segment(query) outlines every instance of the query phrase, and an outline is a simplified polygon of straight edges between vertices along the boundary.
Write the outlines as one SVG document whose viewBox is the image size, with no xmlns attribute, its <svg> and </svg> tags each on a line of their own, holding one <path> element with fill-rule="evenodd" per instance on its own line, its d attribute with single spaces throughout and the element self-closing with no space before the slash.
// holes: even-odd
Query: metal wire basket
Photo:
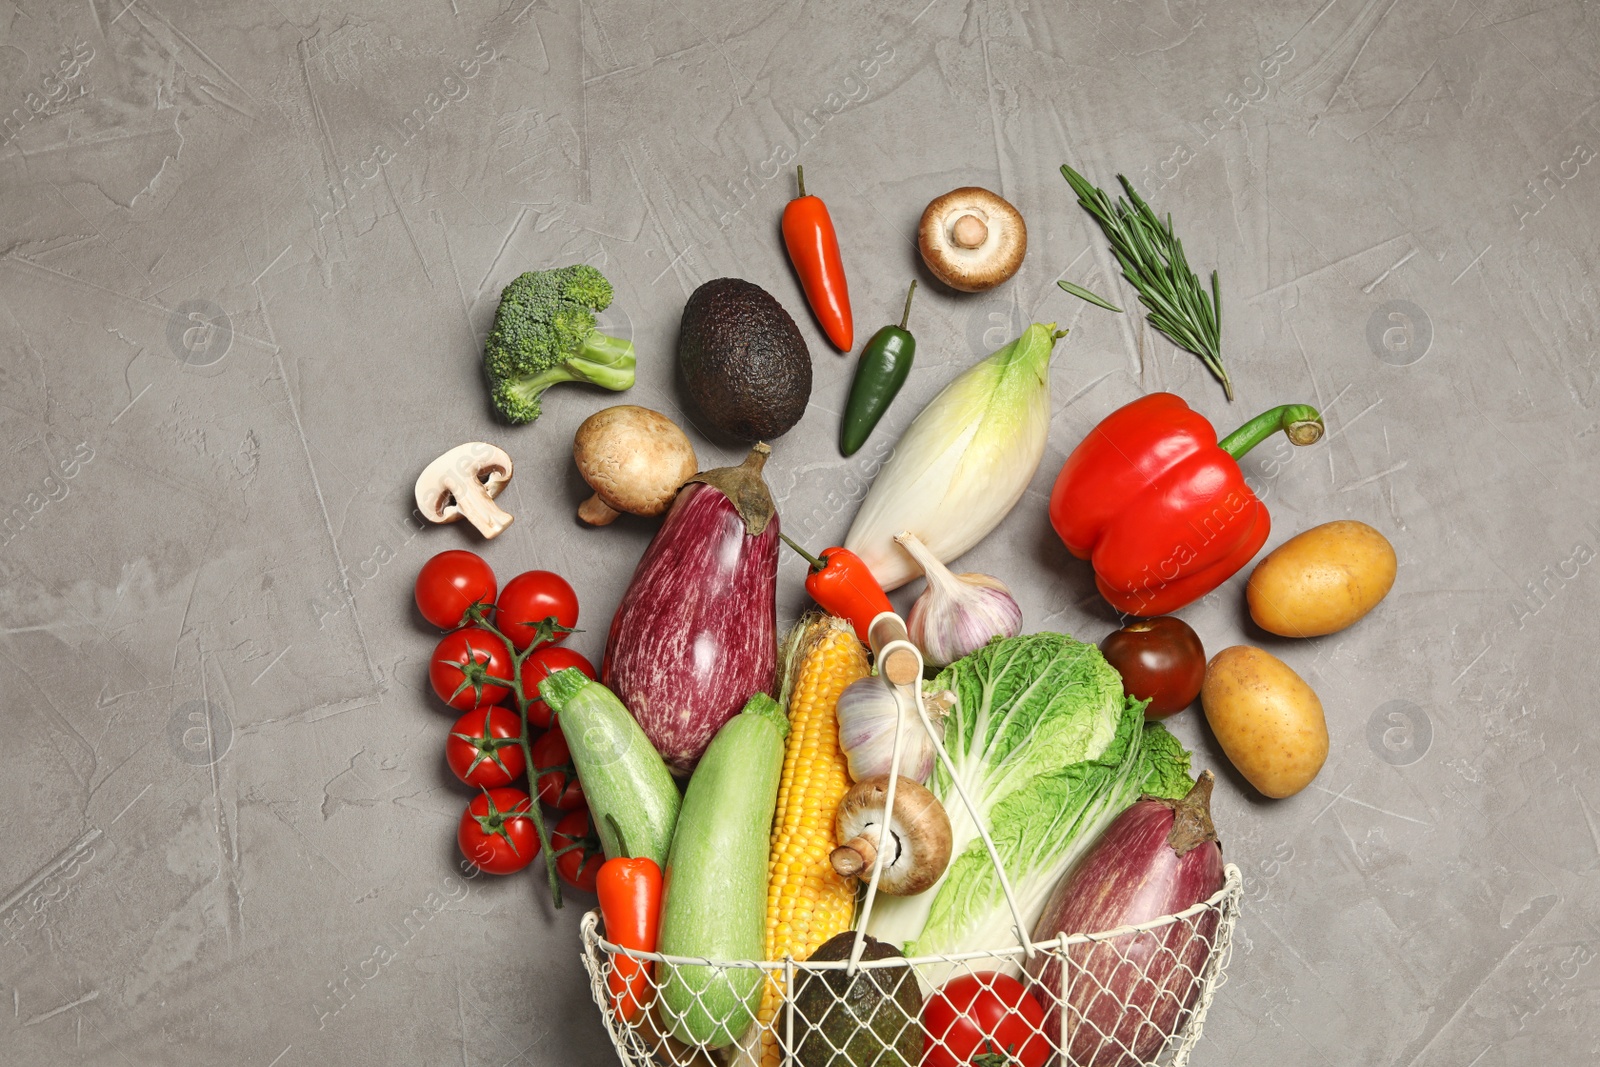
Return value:
<svg viewBox="0 0 1600 1067">
<path fill-rule="evenodd" d="M 967 1063 L 989 1040 L 991 1049 L 1026 1067 L 1049 1062 L 1076 1067 L 1184 1067 L 1197 1041 L 1214 994 L 1223 984 L 1241 897 L 1241 872 L 1229 863 L 1223 888 L 1208 900 L 1185 911 L 1144 924 L 982 952 L 858 962 L 852 976 L 849 962 L 720 961 L 629 951 L 603 939 L 598 912 L 586 913 L 581 928 L 584 963 L 608 1032 L 623 1063 L 632 1067 L 684 1067 L 722 1063 L 784 1063 L 810 1067 L 915 1067 L 943 1051 L 946 1063 Z M 789 996 L 768 1026 L 752 1019 L 735 1047 L 711 1053 L 673 1038 L 660 1012 L 646 1007 L 672 967 L 708 967 L 710 976 L 753 970 L 782 990 L 796 990 L 831 974 L 820 1012 Z M 919 1011 L 903 1010 L 894 994 L 913 981 L 917 1005 L 956 977 L 968 975 L 1004 996 L 995 975 L 1021 973 L 1030 998 L 1043 1010 L 1029 1018 L 1021 1041 L 1012 1033 L 1010 1050 L 978 1021 L 930 1033 Z M 626 970 L 642 970 L 641 1010 L 630 1020 L 621 1013 L 609 985 L 621 957 Z M 864 1019 L 849 1006 L 868 983 L 877 995 L 874 1016 Z M 845 1036 L 862 1023 L 872 1031 L 867 1054 Z"/>
<path fill-rule="evenodd" d="M 1222 983 L 1240 907 L 1242 880 L 1237 866 L 1227 864 L 1223 887 L 1208 899 L 1176 914 L 1136 925 L 1033 942 L 988 832 L 957 781 L 956 790 L 975 818 L 1015 921 L 1016 943 L 990 950 L 911 958 L 863 959 L 864 938 L 858 934 L 848 960 L 714 960 L 624 949 L 603 939 L 598 911 L 585 914 L 581 928 L 584 964 L 604 1023 L 622 1062 L 629 1067 L 779 1067 L 940 1067 L 971 1064 L 1045 1067 L 1185 1067 L 1214 995 Z M 922 660 L 899 618 L 887 612 L 874 621 L 869 633 L 880 672 L 895 690 L 901 717 L 920 716 L 946 766 L 949 760 L 921 699 Z M 876 895 L 884 854 L 880 850 L 864 895 L 857 930 L 864 930 Z M 716 1050 L 679 1040 L 673 1029 L 726 1035 Z M 998 1024 L 965 1006 L 979 1000 L 1012 1008 Z M 676 981 L 679 1016 L 665 1011 L 657 992 Z M 772 991 L 781 1005 L 768 1022 L 757 1015 L 763 991 Z M 923 1011 L 934 995 L 944 996 L 943 1012 Z M 684 987 L 692 989 L 688 1010 L 682 1010 Z M 899 730 L 891 765 L 899 767 Z M 701 998 L 704 989 L 717 989 L 725 995 Z"/>
</svg>

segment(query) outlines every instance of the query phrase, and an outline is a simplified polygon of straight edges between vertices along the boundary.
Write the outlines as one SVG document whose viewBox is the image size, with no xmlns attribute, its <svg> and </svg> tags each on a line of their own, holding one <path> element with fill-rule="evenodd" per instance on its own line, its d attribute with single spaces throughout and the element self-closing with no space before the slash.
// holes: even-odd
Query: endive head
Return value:
<svg viewBox="0 0 1600 1067">
<path fill-rule="evenodd" d="M 1049 422 L 1049 360 L 1056 340 L 1065 335 L 1052 324 L 1032 324 L 1017 338 L 958 376 L 916 418 L 877 477 L 847 537 L 845 546 L 860 555 L 886 590 L 900 586 L 921 571 L 892 538 L 904 529 L 914 533 L 941 561 L 947 563 L 971 548 L 999 523 L 1020 498 L 1042 459 Z"/>
</svg>

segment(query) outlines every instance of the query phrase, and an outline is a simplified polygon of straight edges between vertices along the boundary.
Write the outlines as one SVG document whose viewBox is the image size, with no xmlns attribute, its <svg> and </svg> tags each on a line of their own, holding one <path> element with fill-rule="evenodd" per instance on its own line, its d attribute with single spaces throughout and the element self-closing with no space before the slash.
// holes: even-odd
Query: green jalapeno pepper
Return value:
<svg viewBox="0 0 1600 1067">
<path fill-rule="evenodd" d="M 863 445 L 903 385 L 912 366 L 916 345 L 914 337 L 905 328 L 917 282 L 913 281 L 908 291 L 902 318 L 898 326 L 886 325 L 876 332 L 864 348 L 860 357 L 841 425 L 840 448 L 844 456 L 851 456 Z"/>
</svg>

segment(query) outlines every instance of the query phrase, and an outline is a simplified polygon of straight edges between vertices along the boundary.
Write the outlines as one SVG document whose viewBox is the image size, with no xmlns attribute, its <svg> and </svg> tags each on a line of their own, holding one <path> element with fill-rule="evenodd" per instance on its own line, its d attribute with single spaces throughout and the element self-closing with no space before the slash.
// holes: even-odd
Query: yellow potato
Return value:
<svg viewBox="0 0 1600 1067">
<path fill-rule="evenodd" d="M 1261 649 L 1249 646 L 1232 646 L 1216 654 L 1208 664 L 1200 697 L 1207 721 L 1229 760 L 1254 787 L 1270 798 L 1288 797 L 1304 789 L 1318 774 L 1328 754 L 1329 741 L 1322 704 L 1314 691 L 1286 664 Z"/>
<path fill-rule="evenodd" d="M 1381 532 L 1359 521 L 1341 520 L 1320 525 L 1297 535 L 1274 550 L 1255 567 L 1247 584 L 1249 611 L 1256 624 L 1274 634 L 1291 637 L 1312 637 L 1340 631 L 1358 621 L 1383 599 L 1395 581 L 1397 561 L 1393 547 Z"/>
</svg>

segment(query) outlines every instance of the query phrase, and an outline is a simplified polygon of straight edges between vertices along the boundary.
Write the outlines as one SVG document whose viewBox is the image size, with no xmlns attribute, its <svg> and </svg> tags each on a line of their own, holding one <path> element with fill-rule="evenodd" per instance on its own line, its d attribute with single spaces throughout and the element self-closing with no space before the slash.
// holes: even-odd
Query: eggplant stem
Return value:
<svg viewBox="0 0 1600 1067">
<path fill-rule="evenodd" d="M 1180 858 L 1207 841 L 1220 843 L 1210 812 L 1210 801 L 1215 779 L 1211 771 L 1207 770 L 1202 772 L 1190 790 L 1181 800 L 1169 802 L 1174 813 L 1174 822 L 1167 839 L 1168 844 Z"/>
</svg>

